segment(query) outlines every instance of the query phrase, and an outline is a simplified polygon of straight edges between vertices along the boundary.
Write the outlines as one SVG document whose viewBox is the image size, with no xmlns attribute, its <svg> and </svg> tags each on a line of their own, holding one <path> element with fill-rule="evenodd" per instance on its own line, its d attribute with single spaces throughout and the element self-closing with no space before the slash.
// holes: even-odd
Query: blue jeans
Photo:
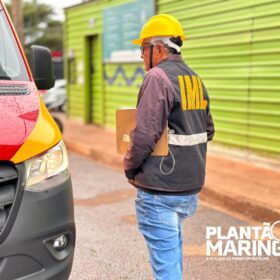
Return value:
<svg viewBox="0 0 280 280">
<path fill-rule="evenodd" d="M 138 189 L 135 204 L 139 230 L 144 236 L 149 250 L 150 260 L 155 280 L 181 280 L 182 278 L 183 265 L 182 238 L 182 229 L 181 225 L 183 220 L 187 217 L 192 216 L 195 212 L 198 205 L 198 198 L 197 194 L 181 196 L 175 195 L 156 195 L 148 193 Z"/>
</svg>

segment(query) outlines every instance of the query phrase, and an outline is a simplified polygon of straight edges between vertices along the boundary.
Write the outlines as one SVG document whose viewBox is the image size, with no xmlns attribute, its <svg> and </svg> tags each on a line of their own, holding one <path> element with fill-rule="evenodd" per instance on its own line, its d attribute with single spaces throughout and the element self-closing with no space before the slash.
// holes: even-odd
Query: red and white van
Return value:
<svg viewBox="0 0 280 280">
<path fill-rule="evenodd" d="M 37 91 L 51 88 L 54 84 L 54 80 L 50 52 L 45 47 L 32 46 L 32 75 L 16 34 L 3 3 L 0 1 L 0 280 L 24 279 L 28 280 L 49 279 L 57 280 L 68 279 L 72 266 L 75 242 L 75 230 L 72 185 L 68 165 L 68 157 L 59 129 L 47 110 Z"/>
</svg>

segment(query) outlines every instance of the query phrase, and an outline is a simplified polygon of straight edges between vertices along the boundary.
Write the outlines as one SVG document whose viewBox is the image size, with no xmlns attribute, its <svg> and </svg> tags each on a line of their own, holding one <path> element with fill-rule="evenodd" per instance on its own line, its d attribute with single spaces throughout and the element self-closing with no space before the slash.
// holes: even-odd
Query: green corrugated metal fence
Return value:
<svg viewBox="0 0 280 280">
<path fill-rule="evenodd" d="M 208 0 L 200 1 L 181 1 L 159 0 L 157 4 L 157 13 L 169 13 L 175 16 L 182 23 L 188 38 L 183 48 L 183 56 L 185 60 L 202 78 L 210 94 L 211 100 L 211 106 L 217 131 L 215 140 L 224 144 L 235 145 L 245 148 L 254 149 L 267 153 L 280 153 L 280 113 L 279 109 L 280 101 L 280 19 L 280 1 L 249 0 L 219 1 Z"/>
<path fill-rule="evenodd" d="M 112 117 L 114 109 L 123 105 L 121 99 L 116 106 L 116 99 L 114 91 L 106 90 L 106 83 L 103 78 L 104 73 L 108 70 L 110 75 L 110 64 L 104 70 L 102 48 L 103 16 L 103 10 L 110 6 L 128 2 L 123 0 L 94 1 L 70 8 L 66 10 L 65 37 L 66 71 L 68 80 L 71 80 L 68 86 L 68 116 L 73 118 L 82 119 L 86 122 L 92 122 L 99 125 L 114 125 L 114 119 Z M 74 79 L 70 79 L 69 72 L 74 76 Z M 69 53 L 72 53 L 73 58 L 69 59 Z M 129 91 L 130 86 L 123 90 Z M 115 100 L 114 107 L 111 100 Z M 135 98 L 136 94 L 131 93 Z M 116 66 L 112 65 L 113 69 Z"/>
<path fill-rule="evenodd" d="M 182 54 L 184 59 L 202 78 L 210 94 L 212 111 L 216 127 L 216 134 L 215 141 L 248 149 L 252 149 L 269 154 L 280 154 L 280 96 L 280 1 L 258 0 L 199 0 L 178 1 L 168 0 L 158 0 L 156 5 L 157 13 L 168 13 L 174 15 L 182 24 L 188 38 L 183 47 Z M 69 95 L 68 114 L 72 117 L 111 127 L 115 125 L 115 110 L 120 107 L 135 105 L 137 95 L 144 73 L 142 64 L 134 63 L 103 63 L 102 48 L 103 9 L 110 6 L 128 1 L 94 1 L 66 10 L 65 38 L 66 54 L 71 50 L 74 54 L 72 61 L 67 60 L 72 67 L 70 73 L 75 72 L 73 81 L 68 85 Z M 95 71 L 90 84 L 90 74 L 85 72 L 90 70 L 88 36 L 95 36 L 94 53 L 92 57 Z M 89 27 L 90 18 L 94 18 L 94 28 Z"/>
<path fill-rule="evenodd" d="M 105 125 L 112 127 L 116 126 L 115 125 L 115 114 L 116 110 L 122 107 L 135 107 L 136 103 L 137 96 L 144 74 L 143 68 L 141 64 L 134 63 L 128 64 L 105 64 L 105 72 L 107 77 L 105 89 L 106 93 L 105 100 L 105 116 L 106 120 Z"/>
</svg>

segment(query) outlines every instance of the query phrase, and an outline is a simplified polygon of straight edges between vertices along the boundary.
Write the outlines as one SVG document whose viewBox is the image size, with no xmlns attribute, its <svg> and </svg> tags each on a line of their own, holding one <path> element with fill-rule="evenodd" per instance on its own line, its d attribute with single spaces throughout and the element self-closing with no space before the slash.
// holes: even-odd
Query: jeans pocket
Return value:
<svg viewBox="0 0 280 280">
<path fill-rule="evenodd" d="M 184 219 L 191 216 L 195 213 L 198 206 L 198 197 L 196 193 L 192 195 L 185 196 L 163 195 L 159 195 L 155 196 L 155 206 L 157 210 L 160 220 L 164 223 L 170 225 L 178 225 L 178 219 Z"/>
<path fill-rule="evenodd" d="M 168 226 L 171 227 L 178 229 L 179 222 L 179 218 L 177 212 L 173 209 L 163 204 L 160 203 L 162 202 L 159 202 L 155 204 L 155 209 L 157 213 L 159 221 L 163 224 Z"/>
</svg>

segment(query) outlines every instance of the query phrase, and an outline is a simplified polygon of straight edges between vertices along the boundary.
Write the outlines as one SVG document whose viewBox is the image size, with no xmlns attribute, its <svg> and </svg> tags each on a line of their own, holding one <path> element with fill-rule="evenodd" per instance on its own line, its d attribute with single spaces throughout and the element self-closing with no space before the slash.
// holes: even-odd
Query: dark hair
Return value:
<svg viewBox="0 0 280 280">
<path fill-rule="evenodd" d="M 184 44 L 183 43 L 180 37 L 179 36 L 177 37 L 171 37 L 170 40 L 172 42 L 180 47 Z M 170 53 L 175 54 L 180 54 L 180 52 L 179 52 L 175 49 L 171 47 L 167 46 L 166 46 Z"/>
</svg>

